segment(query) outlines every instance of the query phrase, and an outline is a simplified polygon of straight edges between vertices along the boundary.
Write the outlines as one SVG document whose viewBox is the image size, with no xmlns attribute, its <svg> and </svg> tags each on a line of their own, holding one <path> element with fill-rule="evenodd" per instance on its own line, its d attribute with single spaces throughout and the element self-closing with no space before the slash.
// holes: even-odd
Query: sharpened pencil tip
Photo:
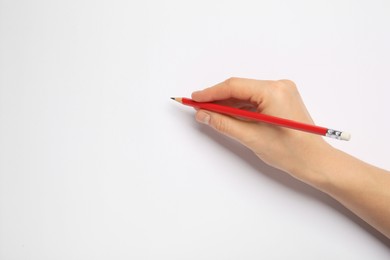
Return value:
<svg viewBox="0 0 390 260">
<path fill-rule="evenodd" d="M 171 97 L 171 99 L 177 102 L 182 103 L 182 98 L 175 97 Z"/>
</svg>

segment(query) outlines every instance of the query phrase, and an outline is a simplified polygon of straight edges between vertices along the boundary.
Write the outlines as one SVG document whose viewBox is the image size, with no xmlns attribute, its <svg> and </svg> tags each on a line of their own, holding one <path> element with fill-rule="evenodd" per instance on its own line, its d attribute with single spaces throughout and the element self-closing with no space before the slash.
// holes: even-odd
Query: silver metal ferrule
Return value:
<svg viewBox="0 0 390 260">
<path fill-rule="evenodd" d="M 328 128 L 326 135 L 328 137 L 340 140 L 342 139 L 341 136 L 342 132 L 337 130 L 329 129 Z"/>
</svg>

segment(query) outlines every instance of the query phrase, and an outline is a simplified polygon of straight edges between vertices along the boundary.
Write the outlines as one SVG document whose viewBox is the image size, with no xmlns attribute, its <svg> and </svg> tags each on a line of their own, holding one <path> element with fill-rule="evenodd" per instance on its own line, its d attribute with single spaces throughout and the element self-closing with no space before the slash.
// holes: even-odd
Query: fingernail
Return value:
<svg viewBox="0 0 390 260">
<path fill-rule="evenodd" d="M 196 120 L 201 123 L 208 125 L 209 125 L 210 119 L 210 115 L 202 111 L 199 111 L 196 116 Z"/>
</svg>

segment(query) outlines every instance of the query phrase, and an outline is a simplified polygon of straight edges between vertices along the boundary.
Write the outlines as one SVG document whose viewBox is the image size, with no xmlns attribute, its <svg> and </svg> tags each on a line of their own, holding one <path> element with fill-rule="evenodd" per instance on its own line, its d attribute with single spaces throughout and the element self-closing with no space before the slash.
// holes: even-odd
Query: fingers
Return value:
<svg viewBox="0 0 390 260">
<path fill-rule="evenodd" d="M 257 80 L 241 78 L 231 78 L 214 86 L 201 91 L 197 91 L 192 94 L 192 99 L 198 102 L 208 102 L 219 101 L 238 108 L 256 111 L 257 107 L 253 106 L 253 103 L 260 104 L 271 81 Z M 239 119 L 213 112 L 202 110 L 197 110 L 196 116 L 196 120 L 201 123 L 206 124 L 210 126 L 219 132 L 232 138 L 237 140 L 247 146 L 254 137 L 258 136 L 258 134 L 253 126 L 253 122 L 244 121 Z"/>
<path fill-rule="evenodd" d="M 192 99 L 198 102 L 208 102 L 220 100 L 224 100 L 232 98 L 243 100 L 251 101 L 254 96 L 262 96 L 263 92 L 264 92 L 268 85 L 269 81 L 258 80 L 239 78 L 231 78 L 227 80 L 212 87 L 199 91 L 192 93 Z"/>
<path fill-rule="evenodd" d="M 243 121 L 235 118 L 217 113 L 212 112 L 203 110 L 198 110 L 196 114 L 196 120 L 199 122 L 210 126 L 219 132 L 232 138 L 237 140 L 246 146 L 248 142 L 248 138 L 257 135 L 253 131 L 255 130 L 251 127 L 248 127 L 248 125 L 253 123 Z"/>
</svg>

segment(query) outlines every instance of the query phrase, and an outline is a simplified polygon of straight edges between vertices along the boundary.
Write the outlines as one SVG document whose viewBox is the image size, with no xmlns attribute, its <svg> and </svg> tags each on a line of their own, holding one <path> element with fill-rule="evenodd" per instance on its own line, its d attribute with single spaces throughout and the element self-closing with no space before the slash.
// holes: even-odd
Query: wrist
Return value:
<svg viewBox="0 0 390 260">
<path fill-rule="evenodd" d="M 329 176 L 329 170 L 332 166 L 338 155 L 336 155 L 339 151 L 330 145 L 322 139 L 315 142 L 312 142 L 308 145 L 302 148 L 303 152 L 299 155 L 298 163 L 296 163 L 294 168 L 293 166 L 289 172 L 289 173 L 296 178 L 320 190 L 324 191 L 330 185 L 331 181 L 331 176 Z"/>
</svg>

